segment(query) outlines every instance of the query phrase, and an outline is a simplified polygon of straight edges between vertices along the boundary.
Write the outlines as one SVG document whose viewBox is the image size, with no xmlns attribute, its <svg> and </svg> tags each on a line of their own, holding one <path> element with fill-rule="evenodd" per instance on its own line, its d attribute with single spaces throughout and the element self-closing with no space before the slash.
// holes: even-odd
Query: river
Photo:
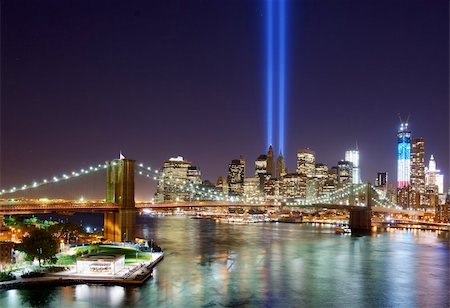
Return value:
<svg viewBox="0 0 450 308">
<path fill-rule="evenodd" d="M 140 216 L 137 222 L 138 236 L 155 240 L 165 251 L 165 258 L 154 271 L 153 277 L 141 287 L 130 287 L 87 285 L 0 291 L 0 307 L 211 307 L 257 306 L 276 307 L 450 307 L 450 254 L 449 233 L 443 232 L 396 230 L 364 236 L 336 235 L 332 226 L 308 224 L 263 223 L 242 225 L 219 223 L 212 220 L 198 220 L 185 217 L 150 217 Z"/>
</svg>

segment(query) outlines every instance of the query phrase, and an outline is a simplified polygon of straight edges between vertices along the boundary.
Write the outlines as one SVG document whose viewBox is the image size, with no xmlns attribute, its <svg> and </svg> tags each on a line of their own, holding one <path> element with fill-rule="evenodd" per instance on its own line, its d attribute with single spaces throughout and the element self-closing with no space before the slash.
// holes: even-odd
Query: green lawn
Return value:
<svg viewBox="0 0 450 308">
<path fill-rule="evenodd" d="M 138 263 L 150 261 L 151 257 L 148 253 L 141 252 L 133 248 L 116 246 L 104 245 L 100 245 L 97 252 L 93 254 L 121 254 L 125 255 L 125 263 L 128 264 Z M 57 265 L 72 265 L 76 263 L 78 256 L 74 255 L 62 255 L 58 257 Z M 137 256 L 136 254 L 137 251 Z"/>
<path fill-rule="evenodd" d="M 125 255 L 125 262 L 126 264 L 130 264 L 144 262 L 149 261 L 151 258 L 149 254 L 133 249 L 135 248 L 122 247 L 114 246 L 102 245 L 100 246 L 99 247 L 99 253 L 112 254 L 121 254 Z M 137 253 L 137 260 L 136 257 L 136 251 Z"/>
<path fill-rule="evenodd" d="M 57 263 L 55 264 L 62 265 L 71 265 L 76 263 L 77 256 L 73 255 L 62 255 L 57 258 Z"/>
</svg>

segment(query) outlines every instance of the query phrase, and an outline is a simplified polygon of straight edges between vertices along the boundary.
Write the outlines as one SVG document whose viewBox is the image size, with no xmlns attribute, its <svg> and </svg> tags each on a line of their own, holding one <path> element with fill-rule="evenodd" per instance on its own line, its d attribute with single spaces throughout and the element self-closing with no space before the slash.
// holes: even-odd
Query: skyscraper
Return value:
<svg viewBox="0 0 450 308">
<path fill-rule="evenodd" d="M 179 156 L 165 161 L 161 170 L 161 175 L 159 179 L 156 194 L 156 199 L 159 201 L 179 201 L 188 200 L 192 197 L 192 193 L 187 190 L 184 186 L 191 180 L 195 182 L 195 184 L 201 183 L 200 174 L 200 170 L 194 166 L 193 169 L 190 161 L 185 161 L 183 157 Z M 191 168 L 189 172 L 189 168 Z"/>
<path fill-rule="evenodd" d="M 315 177 L 315 183 L 316 187 L 315 188 L 317 192 L 317 195 L 320 196 L 324 195 L 323 191 L 327 180 L 328 180 L 328 174 L 329 170 L 327 165 L 319 163 L 315 165 L 315 174 L 314 179 Z"/>
<path fill-rule="evenodd" d="M 285 161 L 283 156 L 281 152 L 280 153 L 277 159 L 277 168 L 276 170 L 277 178 L 280 178 L 287 174 L 287 173 L 285 165 Z"/>
<path fill-rule="evenodd" d="M 440 172 L 440 170 L 436 169 L 436 162 L 434 158 L 434 155 L 431 155 L 428 168 L 425 168 L 425 181 L 426 189 L 427 191 L 431 191 L 435 193 L 443 194 L 444 193 L 444 189 L 443 185 L 444 179 L 443 175 Z"/>
<path fill-rule="evenodd" d="M 424 142 L 423 138 L 416 138 L 412 139 L 411 146 L 411 163 L 410 167 L 411 177 L 410 192 L 409 190 L 410 205 L 414 208 L 418 208 L 423 203 L 422 200 L 424 198 L 425 190 L 425 181 L 424 146 Z"/>
<path fill-rule="evenodd" d="M 375 185 L 377 188 L 381 188 L 385 190 L 387 190 L 388 179 L 388 175 L 387 172 L 378 172 L 377 175 L 377 177 L 375 181 Z"/>
<path fill-rule="evenodd" d="M 410 170 L 411 148 L 411 131 L 408 130 L 408 123 L 401 123 L 399 131 L 397 135 L 397 151 L 398 159 L 397 182 L 397 187 L 401 189 L 401 188 L 405 188 L 409 186 L 410 182 Z"/>
<path fill-rule="evenodd" d="M 352 163 L 349 161 L 339 161 L 338 164 L 338 182 L 341 184 L 347 184 L 352 183 L 352 174 L 353 176 L 352 167 Z"/>
<path fill-rule="evenodd" d="M 360 173 L 359 162 L 359 150 L 357 149 L 355 150 L 349 150 L 345 152 L 345 161 L 348 161 L 352 163 L 352 182 L 353 184 L 357 184 L 361 183 Z"/>
<path fill-rule="evenodd" d="M 311 179 L 314 175 L 315 169 L 315 152 L 308 149 L 303 149 L 299 151 L 298 150 L 297 156 L 296 173 L 302 175 L 302 174 Z"/>
<path fill-rule="evenodd" d="M 198 185 L 202 184 L 201 173 L 200 169 L 198 167 L 194 166 L 189 166 L 187 170 L 187 178 L 188 182 L 194 184 L 194 185 Z"/>
<path fill-rule="evenodd" d="M 241 155 L 240 159 L 231 160 L 233 161 L 229 164 L 228 171 L 228 175 L 227 180 L 229 189 L 229 193 L 232 195 L 242 195 L 243 191 L 243 186 L 245 174 L 245 161 L 243 157 Z"/>
<path fill-rule="evenodd" d="M 267 173 L 271 175 L 271 177 L 275 177 L 275 172 L 274 157 L 272 145 L 270 145 L 268 150 L 267 157 Z"/>
<path fill-rule="evenodd" d="M 260 155 L 255 161 L 255 176 L 258 177 L 261 175 L 265 175 L 267 172 L 267 156 L 265 155 Z"/>
<path fill-rule="evenodd" d="M 416 138 L 412 139 L 411 146 L 411 171 L 410 169 L 411 175 L 411 189 L 420 193 L 425 193 L 425 165 L 424 158 L 425 154 L 424 149 L 424 138 Z"/>
</svg>

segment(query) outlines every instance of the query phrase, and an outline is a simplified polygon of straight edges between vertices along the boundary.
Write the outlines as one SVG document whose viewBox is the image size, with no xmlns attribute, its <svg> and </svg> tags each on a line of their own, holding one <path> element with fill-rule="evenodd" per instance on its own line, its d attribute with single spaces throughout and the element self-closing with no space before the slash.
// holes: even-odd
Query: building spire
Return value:
<svg viewBox="0 0 450 308">
<path fill-rule="evenodd" d="M 123 155 L 121 150 L 120 149 L 119 159 L 121 160 L 125 159 L 125 156 Z"/>
</svg>

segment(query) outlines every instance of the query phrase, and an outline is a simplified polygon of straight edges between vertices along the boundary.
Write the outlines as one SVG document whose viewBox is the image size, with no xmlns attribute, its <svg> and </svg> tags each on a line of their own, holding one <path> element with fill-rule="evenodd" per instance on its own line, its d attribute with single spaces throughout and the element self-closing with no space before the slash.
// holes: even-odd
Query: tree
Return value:
<svg viewBox="0 0 450 308">
<path fill-rule="evenodd" d="M 33 260 L 37 258 L 39 262 L 39 266 L 41 266 L 41 261 L 52 261 L 57 260 L 55 256 L 58 251 L 58 245 L 57 241 L 53 238 L 52 234 L 46 230 L 40 229 L 34 229 L 29 235 L 22 238 L 22 242 L 19 246 L 18 249 L 26 254 L 29 259 Z"/>
<path fill-rule="evenodd" d="M 82 228 L 78 225 L 73 223 L 67 222 L 65 223 L 60 223 L 52 225 L 50 225 L 47 229 L 53 236 L 59 239 L 63 239 L 65 242 L 69 242 L 70 238 L 72 238 L 77 237 L 81 232 L 82 234 Z"/>
</svg>

